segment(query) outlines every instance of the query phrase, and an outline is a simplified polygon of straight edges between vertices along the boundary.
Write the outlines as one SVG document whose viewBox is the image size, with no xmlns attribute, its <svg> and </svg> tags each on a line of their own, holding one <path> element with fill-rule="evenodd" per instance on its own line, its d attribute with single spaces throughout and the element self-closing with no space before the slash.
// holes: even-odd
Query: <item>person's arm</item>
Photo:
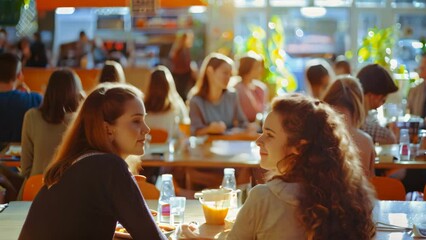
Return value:
<svg viewBox="0 0 426 240">
<path fill-rule="evenodd" d="M 198 100 L 194 96 L 190 101 L 189 115 L 191 122 L 191 134 L 197 136 L 209 134 L 221 134 L 225 132 L 226 130 L 226 125 L 223 121 L 217 122 L 212 122 L 209 124 L 206 123 L 200 106 Z"/>
<path fill-rule="evenodd" d="M 106 159 L 106 161 L 114 161 L 114 165 L 111 169 L 110 177 L 108 183 L 110 187 L 109 192 L 114 210 L 117 214 L 118 220 L 126 229 L 135 240 L 139 239 L 143 239 L 158 240 L 156 239 L 167 240 L 166 236 L 160 230 L 152 216 L 148 207 L 145 202 L 141 193 L 136 183 L 133 179 L 124 161 L 118 157 L 114 156 L 117 159 Z"/>
<path fill-rule="evenodd" d="M 21 148 L 22 146 L 21 155 L 21 174 L 24 178 L 28 178 L 30 175 L 33 164 L 34 152 L 34 145 L 32 137 L 33 136 L 32 132 L 33 130 L 32 126 L 33 122 L 33 118 L 32 120 L 31 115 L 32 110 L 28 110 L 30 111 L 27 111 L 24 117 L 22 133 L 21 138 Z"/>
<path fill-rule="evenodd" d="M 233 240 L 256 239 L 256 231 L 259 218 L 263 218 L 266 216 L 256 215 L 258 208 L 259 210 L 258 201 L 260 196 L 254 187 L 250 192 L 244 204 L 238 213 L 237 217 L 233 226 L 227 237 L 227 240 Z"/>
<path fill-rule="evenodd" d="M 235 117 L 238 122 L 238 127 L 243 128 L 247 128 L 248 126 L 248 121 L 243 111 L 239 101 L 237 93 L 236 92 L 234 98 L 233 96 L 234 107 L 234 111 Z"/>
</svg>

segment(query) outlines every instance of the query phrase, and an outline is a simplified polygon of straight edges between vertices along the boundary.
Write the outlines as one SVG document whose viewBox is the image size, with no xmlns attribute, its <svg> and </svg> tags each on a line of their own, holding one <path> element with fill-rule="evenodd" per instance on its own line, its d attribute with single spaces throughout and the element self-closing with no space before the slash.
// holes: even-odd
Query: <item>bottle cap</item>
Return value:
<svg viewBox="0 0 426 240">
<path fill-rule="evenodd" d="M 224 174 L 231 174 L 235 173 L 235 169 L 233 168 L 225 168 L 224 170 Z"/>
<path fill-rule="evenodd" d="M 171 182 L 172 178 L 172 174 L 162 174 L 162 181 L 166 180 L 170 180 Z"/>
</svg>

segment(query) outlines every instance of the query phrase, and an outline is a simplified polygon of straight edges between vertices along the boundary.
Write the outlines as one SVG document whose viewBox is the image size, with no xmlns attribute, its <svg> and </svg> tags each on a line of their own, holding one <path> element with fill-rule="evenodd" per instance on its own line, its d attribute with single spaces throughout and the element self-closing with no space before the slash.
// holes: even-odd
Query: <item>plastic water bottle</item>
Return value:
<svg viewBox="0 0 426 240">
<path fill-rule="evenodd" d="M 400 160 L 405 161 L 411 160 L 410 159 L 410 143 L 409 130 L 407 129 L 401 129 L 400 132 Z"/>
<path fill-rule="evenodd" d="M 158 204 L 158 221 L 162 223 L 169 223 L 170 219 L 170 197 L 174 197 L 175 193 L 171 174 L 163 174 L 162 177 L 162 182 L 161 187 L 160 196 Z"/>
<path fill-rule="evenodd" d="M 227 188 L 229 188 L 233 190 L 236 190 L 236 184 L 235 173 L 235 169 L 233 168 L 225 168 L 224 171 L 224 177 L 222 183 L 222 187 Z"/>
<path fill-rule="evenodd" d="M 236 186 L 235 169 L 233 168 L 225 168 L 224 171 L 224 175 L 222 183 L 222 188 L 229 188 L 233 190 L 232 196 L 230 200 L 230 205 L 227 217 L 226 218 L 230 220 L 235 220 L 237 214 L 238 204 L 238 199 L 237 195 Z"/>
</svg>

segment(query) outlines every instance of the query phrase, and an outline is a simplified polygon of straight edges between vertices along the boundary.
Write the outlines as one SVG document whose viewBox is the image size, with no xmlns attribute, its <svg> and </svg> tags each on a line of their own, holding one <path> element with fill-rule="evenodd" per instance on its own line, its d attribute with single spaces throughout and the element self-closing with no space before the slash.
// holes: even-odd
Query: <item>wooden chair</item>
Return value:
<svg viewBox="0 0 426 240">
<path fill-rule="evenodd" d="M 381 177 L 375 176 L 370 179 L 371 182 L 375 188 L 377 194 L 377 198 L 380 200 L 396 200 L 405 201 L 406 192 L 404 187 L 402 183 L 399 180 L 387 177 Z"/>
<path fill-rule="evenodd" d="M 153 200 L 159 199 L 160 195 L 160 191 L 156 188 L 156 186 L 150 183 L 146 182 L 146 177 L 142 175 L 134 175 L 136 181 L 142 194 L 145 199 L 155 199 Z"/>
<path fill-rule="evenodd" d="M 424 201 L 426 201 L 426 184 L 424 188 L 423 197 Z"/>
<path fill-rule="evenodd" d="M 166 143 L 168 139 L 168 132 L 164 129 L 159 129 L 153 128 L 152 130 L 151 128 L 149 135 L 150 133 L 151 137 L 150 143 L 156 144 L 159 143 Z"/>
<path fill-rule="evenodd" d="M 43 179 L 43 175 L 41 174 L 37 174 L 39 175 L 34 175 L 28 178 L 24 186 L 22 198 L 23 201 L 30 201 L 34 200 L 35 197 L 44 184 Z"/>
</svg>

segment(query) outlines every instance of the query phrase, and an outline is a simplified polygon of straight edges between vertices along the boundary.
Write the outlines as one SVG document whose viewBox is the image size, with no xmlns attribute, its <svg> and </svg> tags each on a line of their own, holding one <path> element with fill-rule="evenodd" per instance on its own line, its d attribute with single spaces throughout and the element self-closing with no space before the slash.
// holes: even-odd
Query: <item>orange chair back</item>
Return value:
<svg viewBox="0 0 426 240">
<path fill-rule="evenodd" d="M 25 201 L 30 201 L 34 200 L 35 197 L 44 184 L 43 179 L 43 175 L 41 174 L 37 174 L 39 175 L 36 175 L 29 177 L 25 183 L 23 193 L 22 200 Z"/>
<path fill-rule="evenodd" d="M 399 180 L 387 177 L 379 177 L 375 176 L 370 179 L 371 182 L 375 188 L 377 194 L 377 198 L 380 200 L 397 200 L 404 201 L 405 199 L 406 193 L 405 189 L 403 185 Z"/>
<path fill-rule="evenodd" d="M 152 199 L 156 200 L 159 199 L 160 195 L 160 191 L 156 188 L 156 186 L 150 183 L 146 182 L 146 177 L 142 175 L 134 175 L 135 178 L 140 190 L 142 194 L 145 199 Z"/>
<path fill-rule="evenodd" d="M 150 143 L 155 143 L 153 144 L 160 143 L 166 143 L 168 139 L 168 132 L 164 129 L 151 129 L 150 133 L 149 134 L 151 135 L 151 139 Z"/>
</svg>

